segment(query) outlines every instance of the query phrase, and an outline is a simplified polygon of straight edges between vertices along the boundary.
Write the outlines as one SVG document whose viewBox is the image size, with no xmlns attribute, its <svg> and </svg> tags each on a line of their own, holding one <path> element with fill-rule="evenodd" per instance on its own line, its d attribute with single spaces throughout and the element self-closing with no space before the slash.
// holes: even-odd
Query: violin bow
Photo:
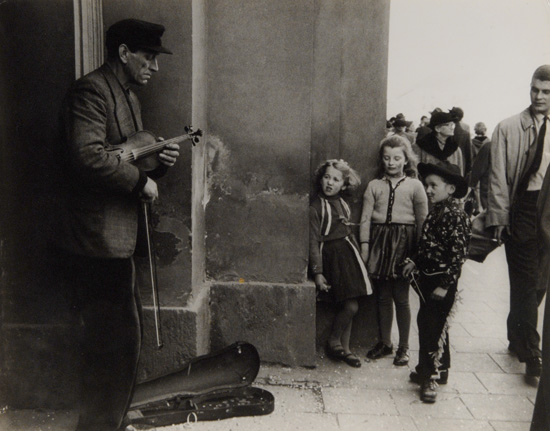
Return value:
<svg viewBox="0 0 550 431">
<path fill-rule="evenodd" d="M 145 221 L 146 236 L 149 260 L 150 273 L 152 289 L 153 307 L 157 348 L 162 349 L 163 345 L 161 329 L 160 308 L 159 297 L 157 283 L 157 278 L 156 263 L 153 243 L 151 239 L 151 234 L 149 216 L 149 209 L 150 207 L 148 203 L 144 201 L 143 206 Z"/>
</svg>

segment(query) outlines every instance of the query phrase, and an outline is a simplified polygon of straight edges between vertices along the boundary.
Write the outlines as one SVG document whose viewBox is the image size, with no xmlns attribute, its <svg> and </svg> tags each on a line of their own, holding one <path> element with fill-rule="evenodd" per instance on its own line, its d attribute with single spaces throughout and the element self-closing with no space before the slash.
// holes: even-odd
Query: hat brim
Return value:
<svg viewBox="0 0 550 431">
<path fill-rule="evenodd" d="M 393 123 L 394 127 L 409 127 L 412 123 L 412 121 L 403 121 L 397 120 L 394 124 Z"/>
<path fill-rule="evenodd" d="M 429 163 L 419 163 L 417 168 L 420 175 L 424 180 L 428 175 L 434 174 L 444 178 L 450 183 L 454 185 L 456 189 L 453 195 L 454 198 L 460 199 L 467 195 L 468 189 L 468 184 L 466 180 L 461 176 L 448 171 L 437 165 Z"/>
</svg>

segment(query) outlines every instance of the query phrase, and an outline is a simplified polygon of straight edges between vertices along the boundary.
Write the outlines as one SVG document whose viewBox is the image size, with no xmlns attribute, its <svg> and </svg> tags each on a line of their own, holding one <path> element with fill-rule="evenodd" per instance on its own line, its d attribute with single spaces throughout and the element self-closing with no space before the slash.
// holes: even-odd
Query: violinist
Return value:
<svg viewBox="0 0 550 431">
<path fill-rule="evenodd" d="M 68 284 L 82 323 L 80 340 L 81 392 L 78 431 L 100 430 L 107 431 L 120 429 L 132 397 L 141 345 L 141 305 L 135 283 L 134 255 L 138 233 L 138 214 L 143 201 L 151 203 L 160 197 L 155 179 L 162 175 L 178 160 L 178 143 L 168 143 L 153 155 L 159 165 L 156 169 L 147 171 L 109 151 L 112 147 L 125 142 L 135 133 L 143 130 L 139 100 L 130 86 L 144 86 L 158 70 L 157 56 L 162 53 L 173 54 L 160 42 L 165 28 L 161 25 L 134 19 L 127 19 L 113 24 L 106 33 L 107 60 L 103 65 L 75 82 L 65 97 L 61 113 L 61 129 L 60 168 L 63 172 L 61 215 L 58 219 L 55 241 L 68 276 Z"/>
</svg>

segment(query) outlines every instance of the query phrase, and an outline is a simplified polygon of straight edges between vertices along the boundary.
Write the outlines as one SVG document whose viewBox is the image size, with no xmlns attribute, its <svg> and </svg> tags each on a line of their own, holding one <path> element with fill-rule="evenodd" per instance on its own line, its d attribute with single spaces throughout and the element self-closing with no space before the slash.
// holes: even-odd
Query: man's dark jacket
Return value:
<svg viewBox="0 0 550 431">
<path fill-rule="evenodd" d="M 61 214 L 57 223 L 57 243 L 63 249 L 74 254 L 102 258 L 126 258 L 133 255 L 136 243 L 138 224 L 139 193 L 147 181 L 147 175 L 132 164 L 121 161 L 106 150 L 124 141 L 129 136 L 143 128 L 139 101 L 133 92 L 123 88 L 109 66 L 105 65 L 76 81 L 65 98 L 61 115 L 62 149 L 62 169 L 65 174 L 62 193 L 63 199 L 59 206 Z"/>
</svg>

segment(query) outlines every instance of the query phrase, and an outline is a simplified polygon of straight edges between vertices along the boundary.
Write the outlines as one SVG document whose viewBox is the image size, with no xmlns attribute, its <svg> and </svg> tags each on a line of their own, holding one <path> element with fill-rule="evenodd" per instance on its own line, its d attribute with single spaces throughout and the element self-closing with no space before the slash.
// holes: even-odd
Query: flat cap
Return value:
<svg viewBox="0 0 550 431">
<path fill-rule="evenodd" d="M 106 37 L 106 44 L 109 51 L 112 48 L 117 49 L 120 44 L 126 44 L 132 50 L 140 49 L 158 53 L 172 54 L 173 53 L 162 45 L 161 38 L 166 28 L 162 25 L 148 22 L 136 19 L 125 19 L 115 23 L 107 30 Z"/>
</svg>

